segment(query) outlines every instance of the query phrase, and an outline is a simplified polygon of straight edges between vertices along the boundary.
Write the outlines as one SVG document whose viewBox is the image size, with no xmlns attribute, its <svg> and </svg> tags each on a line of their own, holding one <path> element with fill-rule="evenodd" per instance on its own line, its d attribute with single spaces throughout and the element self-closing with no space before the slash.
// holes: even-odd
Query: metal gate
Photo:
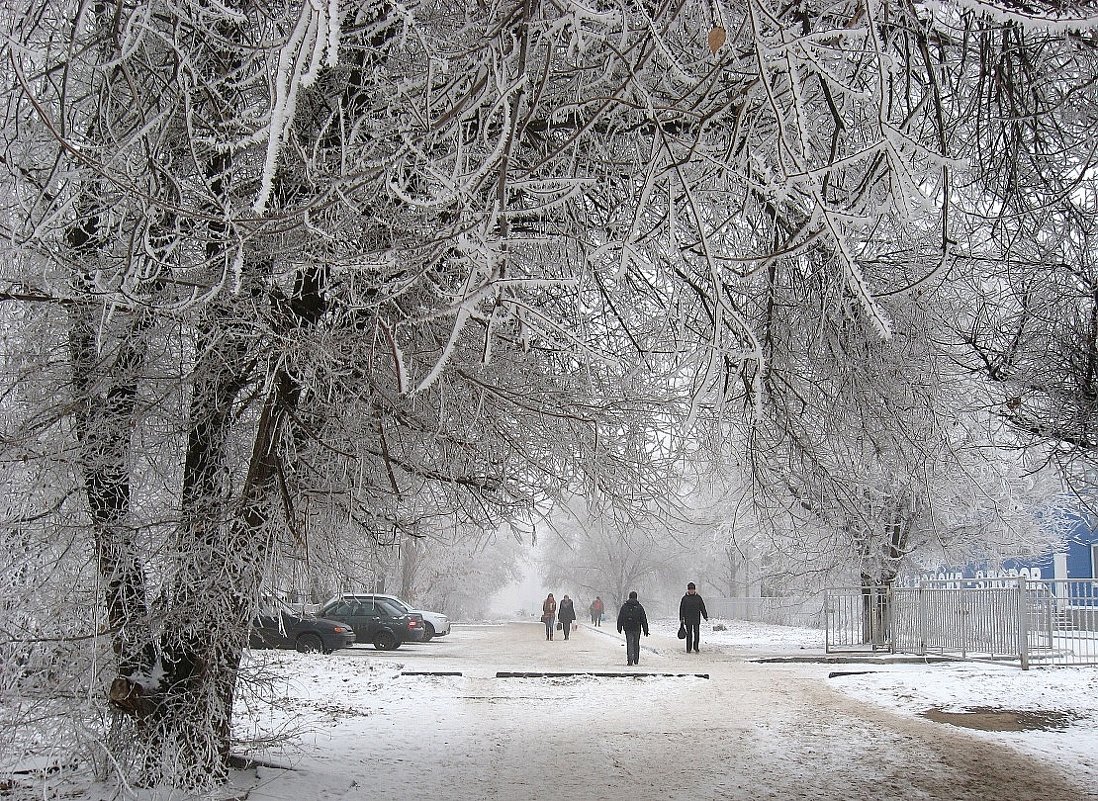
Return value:
<svg viewBox="0 0 1098 801">
<path fill-rule="evenodd" d="M 829 653 L 868 653 L 891 650 L 890 635 L 891 624 L 889 612 L 891 605 L 892 588 L 886 587 L 848 587 L 828 588 L 825 592 L 824 612 L 825 620 L 825 650 Z"/>
<path fill-rule="evenodd" d="M 958 655 L 962 659 L 977 655 L 988 659 L 1017 658 L 1026 668 L 1028 657 L 1028 619 L 1027 608 L 1028 592 L 1025 579 L 993 582 L 923 582 L 917 587 L 901 588 L 895 591 L 893 610 L 894 621 L 892 647 L 895 652 L 923 655 L 930 653 Z"/>
</svg>

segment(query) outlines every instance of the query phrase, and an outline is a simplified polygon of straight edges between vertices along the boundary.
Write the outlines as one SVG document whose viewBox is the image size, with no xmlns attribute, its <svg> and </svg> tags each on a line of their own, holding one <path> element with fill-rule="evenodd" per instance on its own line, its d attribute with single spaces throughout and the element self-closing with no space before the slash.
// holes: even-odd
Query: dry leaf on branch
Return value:
<svg viewBox="0 0 1098 801">
<path fill-rule="evenodd" d="M 708 35 L 708 46 L 713 55 L 722 47 L 726 40 L 726 32 L 723 26 L 714 26 L 710 31 Z"/>
</svg>

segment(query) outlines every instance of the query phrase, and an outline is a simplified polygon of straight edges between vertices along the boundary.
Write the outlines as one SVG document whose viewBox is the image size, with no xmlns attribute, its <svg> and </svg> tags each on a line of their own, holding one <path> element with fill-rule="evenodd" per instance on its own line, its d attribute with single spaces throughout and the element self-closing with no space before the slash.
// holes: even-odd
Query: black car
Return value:
<svg viewBox="0 0 1098 801">
<path fill-rule="evenodd" d="M 320 652 L 327 653 L 353 645 L 356 639 L 353 629 L 346 623 L 336 620 L 300 615 L 283 604 L 271 604 L 261 609 L 253 620 L 249 636 L 249 646 L 255 648 L 273 648 L 294 649 L 300 652 Z"/>
<path fill-rule="evenodd" d="M 351 626 L 358 642 L 371 643 L 379 650 L 394 650 L 407 641 L 418 642 L 423 641 L 425 629 L 422 616 L 416 613 L 407 613 L 388 601 L 381 599 L 335 598 L 320 608 L 319 615 L 346 623 Z"/>
</svg>

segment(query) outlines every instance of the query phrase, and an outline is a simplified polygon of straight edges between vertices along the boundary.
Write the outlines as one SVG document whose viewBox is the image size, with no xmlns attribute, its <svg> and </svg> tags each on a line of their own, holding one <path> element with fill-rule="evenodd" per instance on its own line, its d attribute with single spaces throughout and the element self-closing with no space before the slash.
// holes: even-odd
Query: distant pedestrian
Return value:
<svg viewBox="0 0 1098 801">
<path fill-rule="evenodd" d="M 557 609 L 557 603 L 552 593 L 549 593 L 543 604 L 543 611 L 542 620 L 545 625 L 546 639 L 552 641 Z"/>
<path fill-rule="evenodd" d="M 686 648 L 687 654 L 692 650 L 698 654 L 700 634 L 700 624 L 702 616 L 708 622 L 708 614 L 702 597 L 697 594 L 695 584 L 691 581 L 687 586 L 687 590 L 680 602 L 679 615 L 681 624 L 686 628 Z"/>
<path fill-rule="evenodd" d="M 562 627 L 565 641 L 569 639 L 570 631 L 573 622 L 576 618 L 573 600 L 565 593 L 559 604 L 557 615 Z"/>
<path fill-rule="evenodd" d="M 637 591 L 630 591 L 628 600 L 620 608 L 617 620 L 617 631 L 625 634 L 627 651 L 627 666 L 639 664 L 639 643 L 642 630 L 645 636 L 649 636 L 649 627 L 645 611 L 638 599 Z"/>
<path fill-rule="evenodd" d="M 589 608 L 590 613 L 593 626 L 601 626 L 601 622 L 605 609 L 604 604 L 600 597 L 596 595 Z"/>
</svg>

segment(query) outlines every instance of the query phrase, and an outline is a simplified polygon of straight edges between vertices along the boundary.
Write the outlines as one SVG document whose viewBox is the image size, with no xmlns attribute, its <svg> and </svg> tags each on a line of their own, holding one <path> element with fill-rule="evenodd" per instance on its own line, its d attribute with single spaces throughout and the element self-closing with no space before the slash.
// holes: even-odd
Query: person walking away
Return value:
<svg viewBox="0 0 1098 801">
<path fill-rule="evenodd" d="M 552 640 L 557 610 L 557 603 L 554 597 L 553 593 L 549 593 L 543 604 L 543 611 L 542 620 L 545 625 L 546 637 L 547 640 Z"/>
<path fill-rule="evenodd" d="M 637 591 L 631 591 L 627 600 L 620 609 L 617 620 L 617 632 L 625 634 L 627 651 L 627 666 L 639 664 L 639 649 L 640 635 L 643 630 L 645 637 L 649 636 L 649 627 L 645 611 L 638 599 Z"/>
<path fill-rule="evenodd" d="M 572 624 L 576 617 L 574 603 L 566 593 L 559 604 L 557 615 L 562 627 L 565 641 L 569 639 L 570 632 Z"/>
<path fill-rule="evenodd" d="M 700 623 L 703 616 L 708 622 L 708 614 L 702 597 L 697 594 L 695 584 L 691 581 L 687 586 L 687 590 L 680 602 L 679 615 L 681 624 L 686 627 L 686 650 L 688 654 L 693 649 L 694 653 L 699 653 Z"/>
<path fill-rule="evenodd" d="M 590 607 L 590 612 L 592 620 L 592 625 L 597 626 L 601 626 L 601 620 L 604 613 L 604 605 L 600 597 L 596 596 Z"/>
</svg>

